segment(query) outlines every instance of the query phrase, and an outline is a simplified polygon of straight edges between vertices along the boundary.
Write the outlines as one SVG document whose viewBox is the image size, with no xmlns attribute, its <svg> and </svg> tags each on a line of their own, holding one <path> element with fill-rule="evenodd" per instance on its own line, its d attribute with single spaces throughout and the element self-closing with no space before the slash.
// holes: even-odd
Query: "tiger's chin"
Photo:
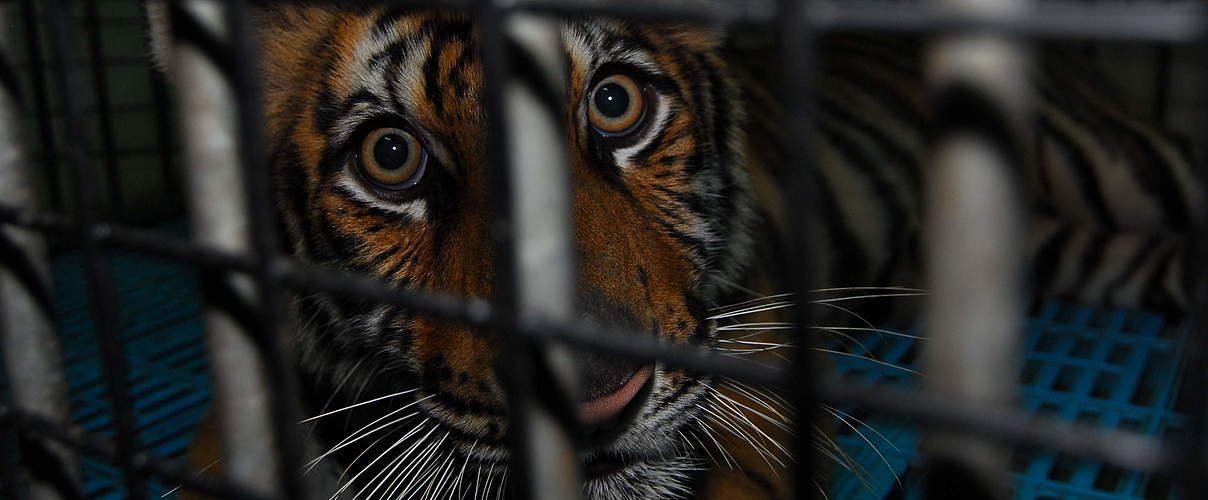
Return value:
<svg viewBox="0 0 1208 500">
<path fill-rule="evenodd" d="M 692 434 L 702 399 L 707 393 L 707 387 L 699 381 L 686 385 L 669 384 L 662 368 L 652 368 L 653 374 L 641 384 L 624 409 L 605 425 L 590 426 L 581 460 L 584 498 L 591 500 L 633 500 L 685 498 L 691 496 L 691 479 L 694 472 L 703 470 L 706 465 L 698 456 L 699 451 L 686 442 L 686 435 Z M 485 493 L 479 496 L 469 495 L 454 498 L 519 498 L 514 489 L 517 478 L 511 477 L 514 467 L 509 462 L 513 455 L 506 447 L 458 446 L 467 453 L 471 471 L 465 474 L 485 477 L 478 482 L 502 489 Z M 506 489 L 497 485 L 511 483 Z"/>
<path fill-rule="evenodd" d="M 622 463 L 597 462 L 588 464 L 585 471 L 584 494 L 585 498 L 593 500 L 618 499 L 668 499 L 685 498 L 691 495 L 690 478 L 692 472 L 701 469 L 702 464 L 689 456 L 657 459 L 644 459 Z"/>
</svg>

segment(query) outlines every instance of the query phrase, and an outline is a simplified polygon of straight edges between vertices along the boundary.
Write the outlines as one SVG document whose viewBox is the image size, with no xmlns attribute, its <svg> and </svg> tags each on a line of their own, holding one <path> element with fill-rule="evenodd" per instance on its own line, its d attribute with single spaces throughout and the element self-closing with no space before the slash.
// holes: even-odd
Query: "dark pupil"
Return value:
<svg viewBox="0 0 1208 500">
<path fill-rule="evenodd" d="M 622 116 L 629 110 L 630 102 L 630 97 L 624 87 L 616 84 L 608 83 L 599 87 L 596 92 L 594 97 L 596 109 L 602 114 L 610 118 L 617 118 Z"/>
<path fill-rule="evenodd" d="M 374 148 L 374 158 L 378 166 L 385 170 L 397 170 L 407 165 L 408 160 L 410 153 L 407 141 L 402 137 L 396 134 L 389 134 L 381 137 L 377 142 Z"/>
</svg>

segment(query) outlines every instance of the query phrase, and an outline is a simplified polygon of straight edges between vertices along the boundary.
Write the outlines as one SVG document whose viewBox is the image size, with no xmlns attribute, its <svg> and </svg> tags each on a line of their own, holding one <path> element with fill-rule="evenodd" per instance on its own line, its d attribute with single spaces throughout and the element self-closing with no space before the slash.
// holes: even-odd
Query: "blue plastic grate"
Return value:
<svg viewBox="0 0 1208 500">
<path fill-rule="evenodd" d="M 1039 307 L 1028 320 L 1024 359 L 1018 375 L 1022 407 L 1027 413 L 1162 437 L 1178 432 L 1184 420 L 1174 411 L 1178 368 L 1179 328 L 1167 325 L 1161 316 L 1138 311 L 1093 309 L 1050 302 Z M 838 440 L 852 458 L 831 488 L 831 498 L 854 499 L 881 499 L 896 488 L 904 498 L 918 498 L 917 430 L 908 423 L 857 413 L 851 426 L 840 424 Z M 1012 459 L 1012 469 L 1015 474 L 1016 499 L 1026 500 L 1079 499 L 1107 500 L 1126 499 L 1169 500 L 1177 498 L 1166 480 L 1043 451 L 1017 449 Z M 917 370 L 917 343 L 908 337 L 874 333 L 857 336 L 845 346 L 848 352 L 866 355 L 889 364 Z M 841 374 L 874 384 L 915 385 L 917 377 L 889 366 L 849 356 L 835 356 L 834 362 Z"/>
<path fill-rule="evenodd" d="M 182 457 L 190 444 L 195 428 L 204 415 L 210 399 L 210 384 L 201 315 L 201 299 L 194 270 L 188 265 L 115 251 L 112 260 L 121 313 L 121 324 L 130 370 L 128 380 L 135 403 L 136 419 L 141 451 L 168 458 Z M 55 287 L 56 312 L 66 360 L 74 423 L 88 430 L 113 436 L 112 415 L 102 376 L 99 351 L 91 324 L 86 283 L 78 254 L 64 254 L 51 263 Z M 120 471 L 109 464 L 86 457 L 83 462 L 86 495 L 92 499 L 118 499 L 126 497 Z M 147 491 L 156 498 L 174 486 L 152 481 Z M 172 226 L 169 231 L 184 234 L 183 226 Z"/>
</svg>

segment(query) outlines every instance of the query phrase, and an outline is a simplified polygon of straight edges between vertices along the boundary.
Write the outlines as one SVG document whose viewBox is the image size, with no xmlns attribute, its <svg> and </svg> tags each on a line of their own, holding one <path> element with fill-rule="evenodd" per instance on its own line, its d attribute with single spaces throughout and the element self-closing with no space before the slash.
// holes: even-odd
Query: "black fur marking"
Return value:
<svg viewBox="0 0 1208 500">
<path fill-rule="evenodd" d="M 1117 226 L 1113 214 L 1109 210 L 1093 166 L 1082 150 L 1074 144 L 1048 119 L 1041 119 L 1038 124 L 1042 134 L 1058 143 L 1060 148 L 1065 154 L 1065 158 L 1080 180 L 1077 184 L 1083 199 L 1087 201 L 1100 223 L 1109 228 Z"/>
<path fill-rule="evenodd" d="M 1035 288 L 1042 291 L 1050 291 L 1054 281 L 1057 277 L 1057 268 L 1060 264 L 1062 251 L 1067 245 L 1071 236 L 1067 228 L 1062 227 L 1041 245 L 1034 258 L 1032 276 Z"/>
</svg>

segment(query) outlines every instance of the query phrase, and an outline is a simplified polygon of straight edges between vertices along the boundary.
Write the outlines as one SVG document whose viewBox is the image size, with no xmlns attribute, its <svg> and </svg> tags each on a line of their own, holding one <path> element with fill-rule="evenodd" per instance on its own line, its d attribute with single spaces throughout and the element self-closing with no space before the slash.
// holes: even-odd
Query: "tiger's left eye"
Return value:
<svg viewBox="0 0 1208 500">
<path fill-rule="evenodd" d="M 363 175 L 373 183 L 383 188 L 396 191 L 406 189 L 419 183 L 424 174 L 427 160 L 427 154 L 422 144 L 413 134 L 398 128 L 379 128 L 365 135 L 357 155 L 357 163 Z"/>
<path fill-rule="evenodd" d="M 589 118 L 594 129 L 604 136 L 613 137 L 625 136 L 637 130 L 646 117 L 646 100 L 643 92 L 638 83 L 628 76 L 620 74 L 616 74 L 603 79 L 596 84 L 589 97 Z"/>
</svg>

